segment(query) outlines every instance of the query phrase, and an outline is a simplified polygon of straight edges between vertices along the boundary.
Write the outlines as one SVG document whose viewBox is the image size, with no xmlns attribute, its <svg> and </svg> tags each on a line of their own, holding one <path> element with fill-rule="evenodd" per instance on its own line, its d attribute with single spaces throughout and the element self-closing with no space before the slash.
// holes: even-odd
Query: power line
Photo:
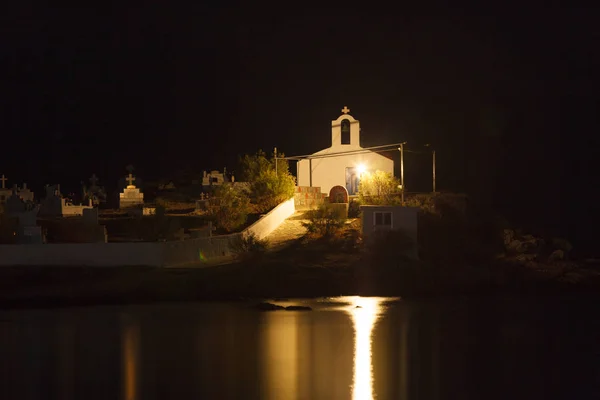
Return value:
<svg viewBox="0 0 600 400">
<path fill-rule="evenodd" d="M 398 143 L 394 144 L 391 144 L 358 149 L 356 150 L 351 150 L 343 152 L 339 152 L 322 154 L 302 155 L 296 156 L 282 157 L 278 157 L 278 159 L 296 160 L 309 159 L 313 159 L 322 158 L 343 156 L 347 155 L 366 154 L 375 152 L 376 153 L 391 151 L 397 151 L 398 147 L 402 143 Z"/>
</svg>

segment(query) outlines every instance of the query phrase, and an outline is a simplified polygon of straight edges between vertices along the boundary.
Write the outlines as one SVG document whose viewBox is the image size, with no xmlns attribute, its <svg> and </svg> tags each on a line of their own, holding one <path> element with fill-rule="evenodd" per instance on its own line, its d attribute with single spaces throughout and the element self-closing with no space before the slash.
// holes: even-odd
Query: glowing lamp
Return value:
<svg viewBox="0 0 600 400">
<path fill-rule="evenodd" d="M 357 166 L 357 170 L 359 174 L 363 174 L 366 170 L 366 168 L 364 164 L 361 164 Z"/>
</svg>

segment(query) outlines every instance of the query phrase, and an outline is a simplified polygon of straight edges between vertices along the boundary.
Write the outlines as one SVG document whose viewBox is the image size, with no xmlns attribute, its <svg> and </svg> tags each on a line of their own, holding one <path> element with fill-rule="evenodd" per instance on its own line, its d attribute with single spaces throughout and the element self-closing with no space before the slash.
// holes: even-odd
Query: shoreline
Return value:
<svg viewBox="0 0 600 400">
<path fill-rule="evenodd" d="M 101 269 L 97 267 L 3 267 L 0 271 L 0 310 L 133 305 L 161 303 L 196 302 L 237 302 L 250 301 L 259 302 L 266 299 L 300 298 L 319 298 L 349 296 L 399 297 L 406 301 L 431 300 L 466 297 L 482 297 L 504 295 L 533 296 L 582 295 L 600 295 L 600 281 L 595 280 L 573 283 L 547 279 L 534 279 L 522 277 L 502 283 L 491 280 L 444 284 L 403 284 L 398 281 L 397 271 L 378 271 L 354 265 L 320 266 L 304 266 L 289 262 L 285 264 L 264 262 L 240 263 L 213 267 L 201 268 L 114 267 Z"/>
</svg>

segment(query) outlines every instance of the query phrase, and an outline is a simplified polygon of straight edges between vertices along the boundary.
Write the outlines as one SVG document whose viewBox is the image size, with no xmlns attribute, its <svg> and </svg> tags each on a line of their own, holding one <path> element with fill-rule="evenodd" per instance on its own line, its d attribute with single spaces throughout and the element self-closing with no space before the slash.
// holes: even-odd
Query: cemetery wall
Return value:
<svg viewBox="0 0 600 400">
<path fill-rule="evenodd" d="M 241 234 L 236 234 L 198 238 L 179 241 L 166 242 L 162 243 L 164 258 L 163 265 L 168 266 L 174 266 L 186 264 L 196 263 L 221 257 L 227 257 L 232 256 L 230 242 Z"/>
<path fill-rule="evenodd" d="M 163 243 L 63 243 L 59 244 L 0 245 L 0 266 L 32 265 L 83 266 L 162 266 L 163 254 Z"/>
<path fill-rule="evenodd" d="M 171 266 L 196 263 L 216 258 L 232 256 L 230 241 L 239 234 L 185 240 L 185 241 L 131 243 L 66 243 L 21 245 L 17 244 L 0 245 L 0 266 L 16 266 L 21 265 L 46 266 L 88 266 L 107 267 L 130 266 L 152 266 L 156 267 Z"/>
<path fill-rule="evenodd" d="M 262 239 L 269 235 L 274 230 L 280 226 L 284 221 L 295 213 L 295 203 L 294 198 L 292 198 L 280 204 L 249 227 L 242 233 L 244 234 L 253 233 L 257 238 Z"/>
<path fill-rule="evenodd" d="M 41 265 L 114 267 L 121 266 L 153 266 L 157 267 L 181 265 L 195 263 L 217 258 L 232 256 L 231 241 L 241 235 L 253 233 L 260 239 L 264 238 L 295 212 L 294 198 L 280 204 L 256 222 L 241 233 L 189 239 L 181 241 L 130 243 L 56 243 L 23 245 L 13 244 L 0 245 L 0 266 Z"/>
</svg>

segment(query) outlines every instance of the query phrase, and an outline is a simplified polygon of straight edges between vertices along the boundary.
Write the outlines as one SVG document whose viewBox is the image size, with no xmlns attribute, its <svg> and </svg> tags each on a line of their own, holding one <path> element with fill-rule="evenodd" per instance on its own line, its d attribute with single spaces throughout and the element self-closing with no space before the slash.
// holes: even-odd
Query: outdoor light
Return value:
<svg viewBox="0 0 600 400">
<path fill-rule="evenodd" d="M 358 173 L 362 175 L 366 170 L 366 166 L 365 168 L 364 164 L 361 164 L 357 166 Z"/>
</svg>

